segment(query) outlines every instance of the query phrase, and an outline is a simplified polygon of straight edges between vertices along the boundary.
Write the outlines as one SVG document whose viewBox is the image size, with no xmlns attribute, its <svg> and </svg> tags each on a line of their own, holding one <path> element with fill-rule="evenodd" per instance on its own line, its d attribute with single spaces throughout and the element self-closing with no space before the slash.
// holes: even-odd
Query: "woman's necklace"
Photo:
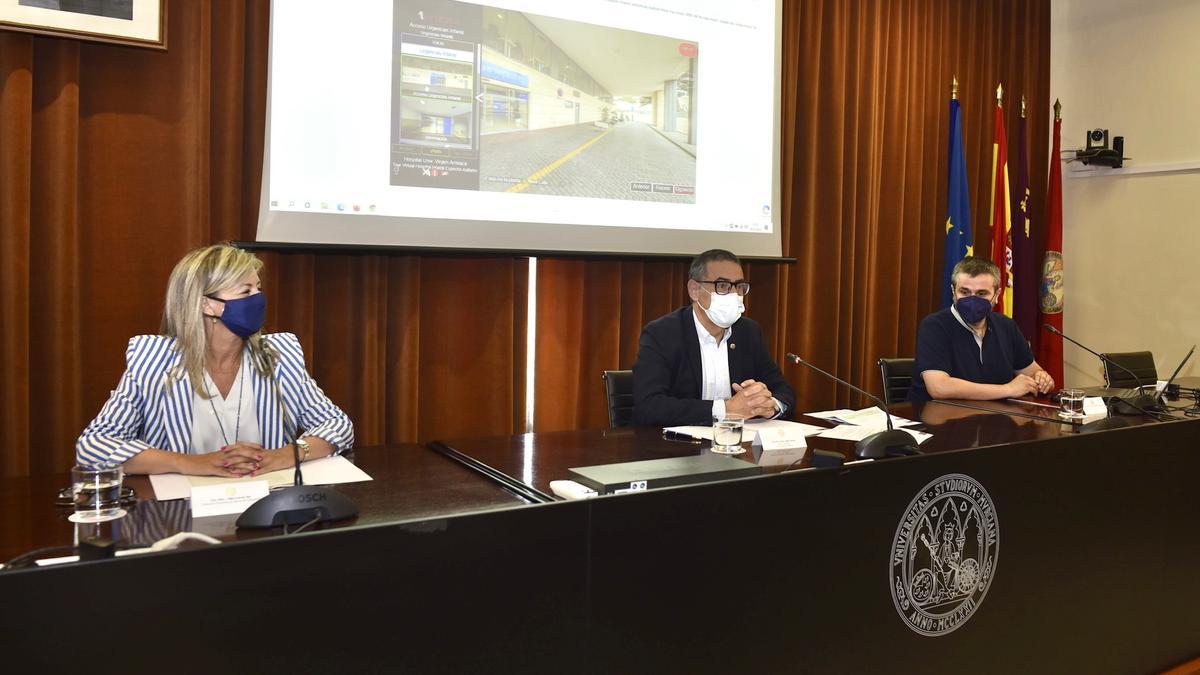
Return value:
<svg viewBox="0 0 1200 675">
<path fill-rule="evenodd" d="M 240 431 L 240 418 L 242 407 L 242 399 L 244 388 L 244 372 L 239 365 L 238 379 L 239 377 L 239 390 L 234 442 L 237 442 Z M 207 379 L 204 383 L 205 388 L 205 392 L 219 427 L 221 434 L 226 446 L 231 444 L 224 429 L 223 424 L 213 401 L 213 396 L 209 391 L 207 385 Z"/>
</svg>

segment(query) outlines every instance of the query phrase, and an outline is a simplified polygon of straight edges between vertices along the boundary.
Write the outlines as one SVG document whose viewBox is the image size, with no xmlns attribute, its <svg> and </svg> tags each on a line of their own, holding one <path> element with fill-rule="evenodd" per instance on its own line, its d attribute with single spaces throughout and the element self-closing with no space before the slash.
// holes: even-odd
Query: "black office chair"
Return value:
<svg viewBox="0 0 1200 675">
<path fill-rule="evenodd" d="M 1107 388 L 1134 388 L 1139 386 L 1139 378 L 1142 385 L 1154 385 L 1157 381 L 1158 377 L 1152 352 L 1148 351 L 1139 352 L 1107 353 L 1104 356 L 1127 369 L 1137 376 L 1137 380 L 1123 369 L 1114 366 L 1107 361 L 1103 361 L 1104 378 Z"/>
<path fill-rule="evenodd" d="M 611 429 L 630 426 L 632 422 L 633 407 L 634 401 L 632 383 L 632 370 L 609 370 L 603 372 L 602 376 L 605 383 L 608 408 L 609 425 Z"/>
<path fill-rule="evenodd" d="M 912 386 L 914 358 L 879 358 L 877 362 L 880 369 L 882 379 L 885 404 L 890 405 L 895 402 L 900 402 L 906 400 Z"/>
</svg>

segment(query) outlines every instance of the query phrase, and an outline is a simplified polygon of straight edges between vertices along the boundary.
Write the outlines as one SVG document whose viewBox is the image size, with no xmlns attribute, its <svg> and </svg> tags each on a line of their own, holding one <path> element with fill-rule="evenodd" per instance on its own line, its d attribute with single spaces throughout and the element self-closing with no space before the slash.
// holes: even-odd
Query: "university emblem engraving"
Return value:
<svg viewBox="0 0 1200 675">
<path fill-rule="evenodd" d="M 964 624 L 980 606 L 994 577 L 999 549 L 999 528 L 993 502 L 984 488 L 971 477 L 961 474 L 949 474 L 936 479 L 924 487 L 909 504 L 898 526 L 893 542 L 889 581 L 895 606 L 901 617 L 912 630 L 922 635 L 939 636 L 948 634 Z"/>
</svg>

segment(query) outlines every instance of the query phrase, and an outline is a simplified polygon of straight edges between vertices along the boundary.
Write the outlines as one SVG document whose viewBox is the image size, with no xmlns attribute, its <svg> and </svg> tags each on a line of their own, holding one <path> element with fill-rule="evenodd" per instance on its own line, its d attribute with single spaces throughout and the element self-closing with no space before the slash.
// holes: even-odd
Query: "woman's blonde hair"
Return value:
<svg viewBox="0 0 1200 675">
<path fill-rule="evenodd" d="M 168 379 L 177 379 L 187 375 L 194 391 L 206 399 L 211 397 L 204 384 L 205 359 L 208 347 L 202 303 L 203 298 L 235 285 L 262 267 L 262 261 L 250 252 L 224 244 L 218 244 L 194 250 L 185 255 L 176 265 L 169 278 L 160 333 L 176 339 L 174 348 L 182 355 L 181 363 L 168 375 Z M 246 340 L 253 366 L 264 376 L 271 376 L 279 355 L 262 338 L 261 333 L 255 333 Z"/>
</svg>

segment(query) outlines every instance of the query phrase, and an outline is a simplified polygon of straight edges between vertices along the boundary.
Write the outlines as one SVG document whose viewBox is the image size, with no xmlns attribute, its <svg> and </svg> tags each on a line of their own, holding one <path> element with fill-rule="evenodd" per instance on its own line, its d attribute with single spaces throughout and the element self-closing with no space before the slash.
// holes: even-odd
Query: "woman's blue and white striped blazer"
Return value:
<svg viewBox="0 0 1200 675">
<path fill-rule="evenodd" d="M 127 369 L 97 417 L 84 429 L 76 444 L 77 462 L 89 466 L 113 466 L 123 463 L 146 448 L 158 448 L 183 453 L 189 452 L 193 414 L 193 391 L 188 377 L 174 378 L 168 376 L 183 358 L 174 347 L 175 339 L 163 336 L 142 335 L 131 338 L 126 354 Z M 346 414 L 329 400 L 306 370 L 302 349 L 296 336 L 290 332 L 262 336 L 281 355 L 270 380 L 254 369 L 250 369 L 263 445 L 267 448 L 283 447 L 300 434 L 320 437 L 336 447 L 339 453 L 349 451 L 354 444 L 353 426 Z M 282 393 L 283 406 L 278 402 Z"/>
</svg>

